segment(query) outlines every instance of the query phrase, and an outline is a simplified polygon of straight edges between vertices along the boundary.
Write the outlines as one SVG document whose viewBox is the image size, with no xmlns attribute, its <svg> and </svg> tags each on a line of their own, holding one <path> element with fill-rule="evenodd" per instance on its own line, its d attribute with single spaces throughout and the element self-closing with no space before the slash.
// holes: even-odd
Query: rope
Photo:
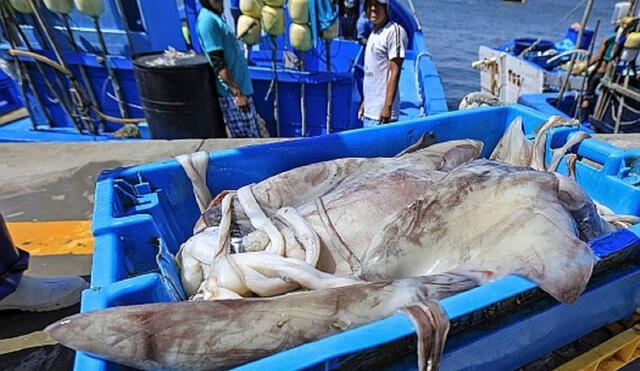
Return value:
<svg viewBox="0 0 640 371">
<path fill-rule="evenodd" d="M 10 56 L 18 56 L 29 57 L 46 64 L 51 67 L 59 71 L 71 79 L 74 78 L 72 73 L 60 64 L 42 55 L 26 51 L 15 49 L 9 49 L 8 52 Z M 136 124 L 147 121 L 145 118 L 133 118 L 131 119 L 119 118 L 108 115 L 100 111 L 99 108 L 92 104 L 89 104 L 89 108 L 96 114 L 103 119 L 108 121 L 125 124 Z"/>
</svg>

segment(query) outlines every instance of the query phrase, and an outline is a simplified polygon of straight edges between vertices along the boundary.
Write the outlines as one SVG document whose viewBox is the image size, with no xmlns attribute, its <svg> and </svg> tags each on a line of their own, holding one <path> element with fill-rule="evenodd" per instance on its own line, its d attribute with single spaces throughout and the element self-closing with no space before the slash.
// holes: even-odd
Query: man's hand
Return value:
<svg viewBox="0 0 640 371">
<path fill-rule="evenodd" d="M 364 118 L 365 109 L 364 104 L 364 100 L 360 105 L 358 113 L 358 118 L 359 120 L 363 120 Z"/>
<path fill-rule="evenodd" d="M 380 122 L 384 124 L 390 122 L 391 118 L 391 106 L 389 105 L 385 105 L 387 106 L 384 106 L 380 114 Z"/>
<path fill-rule="evenodd" d="M 244 95 L 238 95 L 236 96 L 235 97 L 235 102 L 238 108 L 241 112 L 245 112 L 245 113 L 249 111 L 249 104 L 248 97 Z"/>
</svg>

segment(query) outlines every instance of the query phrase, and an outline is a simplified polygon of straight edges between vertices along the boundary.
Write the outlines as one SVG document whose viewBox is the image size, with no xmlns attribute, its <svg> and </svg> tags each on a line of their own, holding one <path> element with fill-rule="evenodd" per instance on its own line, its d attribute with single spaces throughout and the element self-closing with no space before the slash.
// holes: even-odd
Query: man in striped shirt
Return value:
<svg viewBox="0 0 640 371">
<path fill-rule="evenodd" d="M 378 125 L 397 121 L 399 114 L 399 103 L 398 84 L 408 42 L 406 31 L 398 24 L 390 20 L 389 15 L 388 0 L 365 0 L 365 10 L 373 28 L 366 45 L 364 65 L 363 101 L 359 111 L 359 116 L 365 127 Z"/>
</svg>

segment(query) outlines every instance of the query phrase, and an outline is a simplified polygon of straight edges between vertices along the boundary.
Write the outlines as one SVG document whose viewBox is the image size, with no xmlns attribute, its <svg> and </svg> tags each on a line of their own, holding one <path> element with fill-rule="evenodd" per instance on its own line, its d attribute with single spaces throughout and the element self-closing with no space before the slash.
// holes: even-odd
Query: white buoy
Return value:
<svg viewBox="0 0 640 371">
<path fill-rule="evenodd" d="M 259 18 L 261 15 L 261 10 L 264 4 L 262 0 L 240 0 L 239 5 L 240 10 L 242 14 L 249 16 L 253 18 Z"/>
<path fill-rule="evenodd" d="M 282 8 L 276 8 L 269 6 L 264 6 L 261 11 L 262 25 L 263 30 L 272 36 L 280 35 L 284 33 L 284 13 Z"/>
<path fill-rule="evenodd" d="M 63 14 L 69 14 L 74 10 L 73 0 L 43 0 L 44 3 L 48 10 L 54 13 Z"/>
<path fill-rule="evenodd" d="M 10 5 L 11 4 L 12 8 L 21 13 L 31 14 L 35 13 L 31 5 L 29 0 L 9 0 Z"/>
<path fill-rule="evenodd" d="M 294 23 L 301 24 L 307 24 L 309 21 L 309 0 L 289 0 L 288 7 L 289 16 Z"/>
<path fill-rule="evenodd" d="M 104 4 L 103 0 L 73 0 L 76 7 L 80 12 L 91 17 L 97 17 L 101 16 L 104 12 Z"/>
<path fill-rule="evenodd" d="M 104 12 L 104 4 L 103 0 L 74 0 L 74 4 L 79 11 L 93 19 L 94 25 L 102 51 L 102 59 L 101 63 L 107 71 L 108 78 L 112 83 L 118 107 L 122 118 L 127 118 L 128 116 L 126 105 L 119 82 L 115 73 L 109 63 L 109 53 L 105 39 L 101 29 L 99 18 Z"/>
<path fill-rule="evenodd" d="M 291 23 L 289 28 L 289 32 L 290 42 L 293 48 L 299 51 L 307 51 L 313 47 L 311 31 L 308 25 L 299 24 L 295 23 Z"/>
<path fill-rule="evenodd" d="M 284 0 L 264 0 L 264 3 L 269 6 L 276 8 L 282 8 L 284 5 Z"/>
<path fill-rule="evenodd" d="M 257 44 L 260 40 L 261 33 L 261 29 L 260 20 L 243 14 L 238 19 L 236 30 L 237 37 L 249 46 Z"/>
</svg>

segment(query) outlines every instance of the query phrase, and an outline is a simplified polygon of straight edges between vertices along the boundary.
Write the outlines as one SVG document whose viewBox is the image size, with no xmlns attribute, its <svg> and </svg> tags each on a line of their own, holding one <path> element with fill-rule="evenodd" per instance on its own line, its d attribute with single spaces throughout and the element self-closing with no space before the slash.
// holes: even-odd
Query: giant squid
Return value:
<svg viewBox="0 0 640 371">
<path fill-rule="evenodd" d="M 586 287 L 595 259 L 585 242 L 614 229 L 599 216 L 592 201 L 571 178 L 492 160 L 476 159 L 482 147 L 478 141 L 445 142 L 392 159 L 342 159 L 291 170 L 244 189 L 252 194 L 239 196 L 230 191 L 215 200 L 197 224 L 195 236 L 181 248 L 182 270 L 193 269 L 193 274 L 182 274 L 185 288 L 198 299 L 216 299 L 122 307 L 76 315 L 53 324 L 47 330 L 51 336 L 66 345 L 119 363 L 145 369 L 221 369 L 238 365 L 383 318 L 402 310 L 414 321 L 419 337 L 419 360 L 422 368 L 435 367 L 447 332 L 446 317 L 434 301 L 515 273 L 527 278 L 564 304 L 574 302 Z M 429 342 L 423 333 L 431 322 L 435 341 Z"/>
</svg>

